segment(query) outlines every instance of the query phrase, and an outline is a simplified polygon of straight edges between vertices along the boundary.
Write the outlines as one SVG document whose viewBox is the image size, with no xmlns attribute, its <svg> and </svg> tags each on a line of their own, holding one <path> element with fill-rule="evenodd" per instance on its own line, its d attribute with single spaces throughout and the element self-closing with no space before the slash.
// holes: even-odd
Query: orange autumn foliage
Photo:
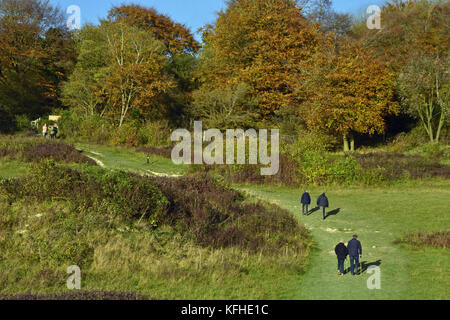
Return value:
<svg viewBox="0 0 450 320">
<path fill-rule="evenodd" d="M 298 79 L 303 73 L 317 48 L 319 35 L 318 26 L 312 25 L 305 19 L 295 1 L 289 0 L 231 0 L 226 11 L 220 12 L 215 25 L 207 27 L 204 31 L 204 38 L 205 46 L 202 53 L 199 65 L 199 77 L 205 86 L 212 88 L 234 87 L 240 83 L 248 83 L 259 100 L 259 112 L 265 119 L 278 114 L 285 108 L 296 104 L 295 93 Z"/>
<path fill-rule="evenodd" d="M 200 44 L 196 41 L 188 28 L 181 24 L 173 22 L 168 16 L 158 13 L 154 8 L 147 8 L 133 4 L 131 5 L 122 5 L 118 7 L 113 7 L 109 12 L 108 18 L 114 21 L 122 22 L 149 32 L 152 37 L 163 42 L 171 55 L 182 53 L 196 53 L 200 48 Z"/>
<path fill-rule="evenodd" d="M 336 48 L 332 47 L 323 51 L 316 56 L 316 62 L 311 72 L 312 76 L 309 81 L 303 84 L 303 90 L 310 94 L 305 102 L 302 112 L 310 129 L 323 130 L 333 133 L 345 135 L 353 131 L 366 134 L 384 133 L 386 125 L 384 120 L 387 115 L 398 114 L 399 106 L 394 99 L 395 77 L 394 73 L 371 55 L 368 49 L 364 48 L 360 42 L 349 39 L 342 39 Z"/>
</svg>

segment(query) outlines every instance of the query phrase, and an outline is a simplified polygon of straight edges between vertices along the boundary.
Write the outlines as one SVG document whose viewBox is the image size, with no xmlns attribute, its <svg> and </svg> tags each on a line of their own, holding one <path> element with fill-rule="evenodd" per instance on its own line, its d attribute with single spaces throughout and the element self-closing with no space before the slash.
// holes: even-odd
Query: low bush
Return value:
<svg viewBox="0 0 450 320">
<path fill-rule="evenodd" d="M 286 211 L 278 207 L 259 203 L 246 203 L 242 194 L 228 187 L 224 184 L 210 179 L 205 173 L 198 176 L 175 179 L 157 178 L 157 183 L 170 202 L 170 208 L 164 222 L 175 227 L 182 233 L 188 232 L 193 235 L 198 243 L 218 247 L 236 246 L 247 250 L 276 254 L 282 250 L 287 249 L 297 254 L 307 251 L 305 244 L 309 236 L 307 230 L 302 226 Z"/>
<path fill-rule="evenodd" d="M 170 159 L 171 159 L 172 147 L 151 147 L 141 146 L 136 148 L 136 151 L 152 155 L 156 155 Z"/>
<path fill-rule="evenodd" d="M 130 119 L 123 123 L 120 127 L 115 123 L 99 115 L 81 115 L 74 112 L 67 111 L 62 113 L 62 118 L 58 121 L 60 129 L 59 136 L 66 139 L 88 143 L 101 144 L 109 144 L 115 146 L 123 145 L 129 147 L 146 146 L 158 148 L 167 146 L 171 144 L 170 137 L 171 129 L 167 120 L 153 121 L 146 121 L 134 119 Z"/>
<path fill-rule="evenodd" d="M 0 197 L 0 272 L 0 286 L 5 298 L 18 298 L 17 294 L 23 294 L 19 298 L 52 299 L 55 295 L 61 299 L 105 299 L 104 292 L 135 292 L 142 296 L 158 299 L 238 299 L 244 297 L 251 299 L 275 299 L 281 296 L 292 296 L 298 291 L 294 283 L 305 270 L 311 241 L 309 237 L 304 245 L 306 250 L 298 254 L 282 246 L 272 254 L 248 251 L 236 246 L 217 248 L 207 245 L 199 245 L 195 236 L 189 233 L 181 234 L 177 232 L 179 228 L 162 225 L 155 229 L 149 224 L 139 223 L 121 215 L 115 216 L 105 214 L 104 208 L 78 209 L 68 200 L 54 200 L 50 202 L 39 202 L 29 198 L 20 199 L 9 204 Z M 69 276 L 66 271 L 72 264 L 81 268 L 81 288 L 89 291 L 74 297 L 67 293 L 66 283 Z M 232 238 L 233 234 L 222 232 L 222 237 Z M 100 295 L 92 294 L 90 290 L 101 290 Z M 270 215 L 265 222 L 270 224 Z M 250 220 L 248 229 L 253 228 Z"/>
<path fill-rule="evenodd" d="M 396 244 L 409 244 L 415 246 L 429 246 L 446 248 L 450 248 L 450 231 L 442 231 L 438 232 L 430 233 L 425 233 L 421 232 L 409 234 L 393 242 Z"/>
<path fill-rule="evenodd" d="M 57 165 L 51 159 L 37 164 L 28 176 L 13 180 L 1 180 L 0 185 L 0 193 L 10 203 L 24 199 L 33 199 L 39 202 L 58 200 L 70 201 L 77 210 L 109 215 L 113 217 L 122 216 L 130 222 L 142 221 L 153 227 L 164 225 L 170 226 L 185 236 L 190 237 L 198 244 L 220 248 L 234 246 L 252 251 L 262 251 L 275 254 L 287 248 L 293 252 L 299 254 L 307 249 L 304 244 L 309 237 L 307 231 L 286 211 L 278 207 L 259 203 L 247 203 L 243 195 L 232 189 L 222 182 L 215 181 L 204 174 L 177 179 L 144 177 L 129 173 L 105 170 L 100 168 L 87 166 L 79 170 Z"/>
<path fill-rule="evenodd" d="M 412 179 L 420 179 L 435 178 L 450 179 L 450 165 L 442 163 L 438 160 L 417 155 L 407 155 L 399 153 L 378 152 L 364 153 L 354 153 L 345 155 L 314 152 L 305 152 L 301 160 L 295 160 L 288 154 L 280 154 L 280 168 L 278 174 L 271 176 L 262 176 L 260 172 L 261 165 L 234 165 L 230 166 L 220 165 L 209 166 L 203 165 L 192 166 L 191 170 L 195 172 L 207 172 L 221 177 L 230 183 L 243 184 L 247 183 L 281 185 L 296 187 L 303 185 L 377 185 L 394 182 L 406 181 Z"/>
<path fill-rule="evenodd" d="M 387 146 L 387 151 L 395 153 L 403 153 L 408 151 L 421 145 L 430 142 L 427 139 L 425 131 L 422 127 L 418 126 L 407 133 L 403 132 L 394 137 Z"/>
<path fill-rule="evenodd" d="M 62 115 L 58 122 L 60 130 L 59 136 L 66 139 L 88 142 L 99 144 L 104 144 L 108 143 L 112 130 L 111 124 L 99 115 L 90 115 L 92 116 L 78 115 L 77 113 L 66 111 Z"/>
<path fill-rule="evenodd" d="M 171 133 L 171 129 L 167 120 L 161 120 L 159 121 L 148 121 L 142 125 L 138 126 L 137 137 L 137 142 L 136 146 L 148 146 L 158 148 L 164 148 L 171 145 L 171 141 L 170 139 Z"/>
<path fill-rule="evenodd" d="M 60 301 L 69 300 L 85 300 L 122 300 L 126 301 L 137 300 L 148 300 L 147 298 L 139 295 L 135 293 L 117 292 L 103 291 L 97 291 L 79 291 L 50 294 L 36 294 L 28 293 L 13 295 L 0 294 L 0 300 L 11 300 L 9 301 L 18 300 L 62 300 Z"/>
<path fill-rule="evenodd" d="M 47 160 L 36 165 L 28 176 L 15 180 L 4 180 L 0 182 L 0 190 L 4 190 L 10 201 L 25 198 L 32 198 L 41 202 L 56 199 L 62 199 L 73 202 L 79 210 L 91 209 L 101 213 L 110 213 L 134 219 L 145 219 L 155 226 L 159 220 L 160 216 L 164 214 L 167 206 L 167 200 L 155 184 L 149 179 L 123 172 L 109 171 L 94 167 L 86 167 L 82 171 L 57 165 L 52 160 Z"/>
<path fill-rule="evenodd" d="M 82 154 L 72 146 L 60 141 L 33 137 L 19 137 L 8 136 L 0 138 L 0 157 L 7 157 L 11 159 L 29 162 L 39 162 L 45 159 L 52 159 L 57 162 L 74 163 L 85 163 L 95 165 L 95 161 Z"/>
<path fill-rule="evenodd" d="M 365 172 L 372 172 L 377 168 L 382 168 L 382 175 L 384 180 L 392 181 L 410 178 L 417 179 L 435 177 L 447 179 L 450 179 L 450 166 L 442 164 L 439 161 L 430 159 L 420 156 L 410 156 L 399 153 L 376 152 L 378 153 L 356 154 L 352 155 Z"/>
</svg>

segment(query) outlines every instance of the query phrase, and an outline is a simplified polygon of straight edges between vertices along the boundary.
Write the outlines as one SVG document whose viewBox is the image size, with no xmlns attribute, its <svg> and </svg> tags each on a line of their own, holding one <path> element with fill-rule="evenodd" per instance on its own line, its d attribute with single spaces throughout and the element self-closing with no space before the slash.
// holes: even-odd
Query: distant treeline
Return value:
<svg viewBox="0 0 450 320">
<path fill-rule="evenodd" d="M 330 0 L 295 1 L 291 0 L 236 0 L 228 2 L 226 8 L 219 12 L 215 23 L 202 27 L 202 43 L 197 42 L 189 29 L 151 8 L 131 4 L 112 7 L 98 25 L 86 25 L 79 31 L 68 31 L 63 12 L 43 0 L 0 0 L 0 106 L 1 132 L 12 132 L 28 126 L 29 121 L 50 113 L 70 112 L 65 118 L 76 119 L 75 129 L 109 125 L 116 133 L 115 142 L 122 143 L 149 123 L 164 123 L 171 127 L 189 127 L 193 120 L 202 120 L 206 127 L 225 128 L 278 127 L 286 134 L 297 134 L 301 130 L 338 137 L 335 142 L 348 150 L 355 149 L 355 137 L 362 141 L 378 135 L 392 135 L 418 125 L 429 142 L 435 143 L 448 133 L 449 61 L 450 5 L 448 1 L 419 0 L 415 1 L 390 0 L 381 9 L 381 29 L 369 30 L 365 19 L 337 13 L 332 8 Z"/>
</svg>

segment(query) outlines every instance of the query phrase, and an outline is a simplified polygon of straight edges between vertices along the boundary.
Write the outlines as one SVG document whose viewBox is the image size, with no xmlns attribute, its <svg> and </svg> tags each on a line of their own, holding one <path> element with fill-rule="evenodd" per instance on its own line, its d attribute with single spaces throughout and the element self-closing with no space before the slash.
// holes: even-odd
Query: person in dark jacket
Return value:
<svg viewBox="0 0 450 320">
<path fill-rule="evenodd" d="M 335 252 L 337 256 L 338 262 L 338 275 L 344 275 L 344 263 L 346 259 L 348 254 L 348 250 L 344 243 L 344 240 L 341 240 L 339 244 L 337 244 L 335 248 Z"/>
<path fill-rule="evenodd" d="M 350 260 L 350 266 L 351 274 L 354 275 L 355 273 L 355 265 L 357 270 L 359 270 L 360 264 L 359 265 L 359 260 L 362 256 L 362 248 L 361 244 L 359 240 L 357 240 L 358 236 L 357 235 L 353 235 L 353 239 L 349 241 L 347 247 Z"/>
<path fill-rule="evenodd" d="M 311 203 L 311 198 L 309 192 L 305 190 L 301 198 L 302 209 L 302 213 L 305 215 L 307 215 L 309 212 L 308 207 Z"/>
<path fill-rule="evenodd" d="M 327 208 L 329 207 L 329 203 L 328 199 L 325 194 L 325 192 L 321 194 L 317 200 L 317 206 L 322 208 L 323 215 L 323 219 L 324 221 L 326 217 L 325 212 L 325 208 Z"/>
<path fill-rule="evenodd" d="M 58 126 L 56 122 L 53 127 L 53 138 L 56 138 L 58 133 Z"/>
</svg>

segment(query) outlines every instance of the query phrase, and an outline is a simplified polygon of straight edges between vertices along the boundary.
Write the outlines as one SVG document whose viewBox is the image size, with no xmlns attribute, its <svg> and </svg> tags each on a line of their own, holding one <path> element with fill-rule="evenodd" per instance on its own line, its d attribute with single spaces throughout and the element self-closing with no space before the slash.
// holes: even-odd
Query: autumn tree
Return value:
<svg viewBox="0 0 450 320">
<path fill-rule="evenodd" d="M 174 85 L 166 71 L 167 58 L 165 54 L 166 49 L 163 43 L 151 37 L 147 32 L 120 22 L 112 23 L 103 20 L 98 27 L 87 26 L 82 35 L 79 61 L 70 80 L 65 86 L 65 100 L 74 105 L 78 103 L 84 106 L 86 113 L 102 110 L 100 113 L 113 117 L 120 128 L 131 110 L 138 110 L 145 114 L 159 112 L 158 97 Z M 77 90 L 81 90 L 81 94 L 77 94 Z"/>
<path fill-rule="evenodd" d="M 194 101 L 191 110 L 191 115 L 193 119 L 202 119 L 205 127 L 210 128 L 224 128 L 228 125 L 238 128 L 245 128 L 254 126 L 258 119 L 257 107 L 259 102 L 257 98 L 251 94 L 251 89 L 246 83 L 241 83 L 234 87 L 228 88 L 219 88 L 211 89 L 204 87 L 194 92 Z"/>
<path fill-rule="evenodd" d="M 107 93 L 104 88 L 105 84 L 104 80 L 104 72 L 108 67 L 108 63 L 105 57 L 105 41 L 104 36 L 99 27 L 87 25 L 74 35 L 78 44 L 77 48 L 78 54 L 76 66 L 66 82 L 62 83 L 62 95 L 61 99 L 64 105 L 70 107 L 74 111 L 87 117 L 94 115 L 98 115 L 103 116 L 109 107 Z"/>
<path fill-rule="evenodd" d="M 160 104 L 166 111 L 164 116 L 170 120 L 173 124 L 183 125 L 187 122 L 188 112 L 187 106 L 192 102 L 192 91 L 198 87 L 194 74 L 197 63 L 196 55 L 201 45 L 196 41 L 192 33 L 185 25 L 175 22 L 169 17 L 159 13 L 154 9 L 132 4 L 133 5 L 123 5 L 114 7 L 109 11 L 108 18 L 110 22 L 121 22 L 140 29 L 147 32 L 151 36 L 164 43 L 169 57 L 167 65 L 167 70 L 177 85 L 170 87 L 165 95 L 161 96 Z"/>
<path fill-rule="evenodd" d="M 321 29 L 324 33 L 330 32 L 334 32 L 336 36 L 339 36 L 347 34 L 350 32 L 353 25 L 353 19 L 350 14 L 342 13 L 338 13 L 333 9 L 331 0 L 304 0 L 300 2 L 303 8 L 305 15 L 310 21 L 315 22 L 319 24 Z"/>
<path fill-rule="evenodd" d="M 293 0 L 230 0 L 226 10 L 219 13 L 215 24 L 204 28 L 203 32 L 204 48 L 201 53 L 199 64 L 199 78 L 206 88 L 232 88 L 241 83 L 246 83 L 251 89 L 251 93 L 259 98 L 259 114 L 267 119 L 279 113 L 289 105 L 295 105 L 294 93 L 296 83 L 295 79 L 301 76 L 313 53 L 317 50 L 318 37 L 318 28 L 309 24 L 302 14 L 301 10 Z"/>
<path fill-rule="evenodd" d="M 413 55 L 400 75 L 399 84 L 400 93 L 402 97 L 402 102 L 408 113 L 419 119 L 421 125 L 427 134 L 431 143 L 435 143 L 439 142 L 441 132 L 443 128 L 449 121 L 448 114 L 449 110 L 450 86 L 450 58 L 449 54 L 441 59 L 441 58 L 423 54 L 418 55 Z"/>
<path fill-rule="evenodd" d="M 392 0 L 382 7 L 381 18 L 382 30 L 368 30 L 364 25 L 356 26 L 354 33 L 366 46 L 370 47 L 374 57 L 383 62 L 395 73 L 397 94 L 401 100 L 404 107 L 401 111 L 405 114 L 419 119 L 419 125 L 423 127 L 431 142 L 438 141 L 442 126 L 446 125 L 445 115 L 446 111 L 444 91 L 446 78 L 442 68 L 449 67 L 444 64 L 448 61 L 450 24 L 450 3 L 446 1 L 416 0 L 403 1 L 397 0 Z"/>
<path fill-rule="evenodd" d="M 449 45 L 448 36 L 450 33 L 450 2 L 446 1 L 416 0 L 400 1 L 402 0 L 391 0 L 382 7 L 381 18 L 381 30 L 369 30 L 363 21 L 360 25 L 355 27 L 354 32 L 355 36 L 362 40 L 366 46 L 370 46 L 374 55 L 382 61 L 389 62 L 390 67 L 398 74 L 407 63 L 412 52 L 420 52 L 441 58 L 449 52 Z"/>
<path fill-rule="evenodd" d="M 168 16 L 158 13 L 155 9 L 133 4 L 134 5 L 122 5 L 117 7 L 113 7 L 109 12 L 108 17 L 112 22 L 122 22 L 146 31 L 153 37 L 163 42 L 167 49 L 169 54 L 173 55 L 183 53 L 193 54 L 199 50 L 200 45 L 187 27 L 171 20 Z"/>
<path fill-rule="evenodd" d="M 15 115 L 25 114 L 31 116 L 39 116 L 53 108 L 59 106 L 59 84 L 64 80 L 73 67 L 75 59 L 75 48 L 71 35 L 66 28 L 63 14 L 56 8 L 50 5 L 48 0 L 0 0 L 0 30 L 1 34 L 0 41 L 0 109 L 10 114 Z"/>
<path fill-rule="evenodd" d="M 354 138 L 353 133 L 369 134 L 384 133 L 385 129 L 385 116 L 398 113 L 398 105 L 394 99 L 395 78 L 393 73 L 370 55 L 360 43 L 347 38 L 341 40 L 338 47 L 332 46 L 318 54 L 315 63 L 311 69 L 311 77 L 302 83 L 301 91 L 310 93 L 303 102 L 302 113 L 310 129 L 319 130 L 341 135 L 344 143 L 344 151 L 354 150 Z"/>
</svg>

